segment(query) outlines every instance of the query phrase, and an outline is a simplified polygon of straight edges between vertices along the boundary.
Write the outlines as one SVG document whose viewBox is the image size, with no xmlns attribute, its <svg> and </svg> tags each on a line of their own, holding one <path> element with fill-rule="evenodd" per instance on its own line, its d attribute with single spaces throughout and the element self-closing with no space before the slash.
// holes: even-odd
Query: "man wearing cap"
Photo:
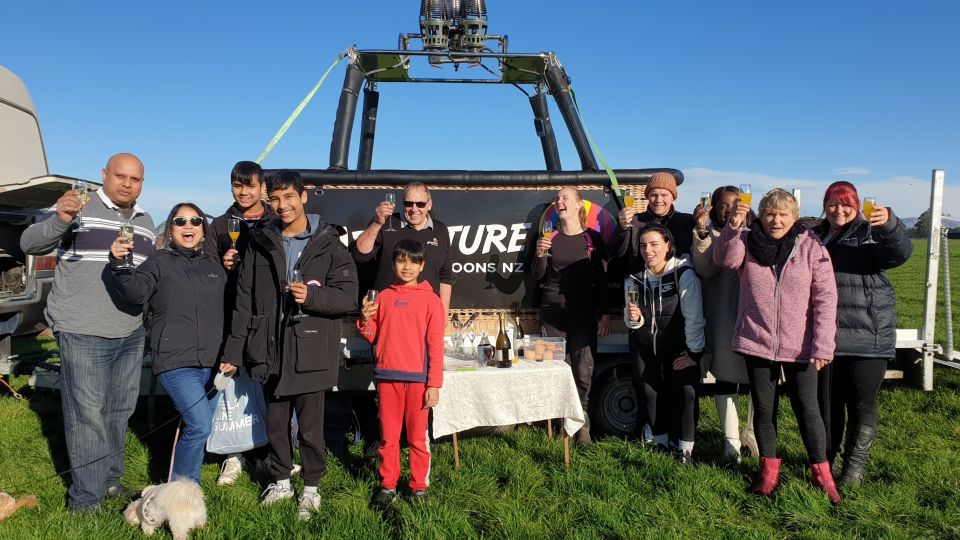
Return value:
<svg viewBox="0 0 960 540">
<path fill-rule="evenodd" d="M 621 229 L 619 240 L 615 245 L 614 256 L 619 257 L 629 256 L 628 268 L 631 273 L 642 270 L 643 264 L 638 251 L 638 232 L 650 223 L 656 223 L 665 227 L 672 233 L 677 254 L 689 254 L 692 246 L 692 235 L 696 225 L 694 217 L 690 214 L 675 211 L 674 202 L 677 198 L 677 184 L 673 175 L 666 172 L 657 172 L 652 175 L 645 187 L 644 196 L 648 203 L 646 211 L 638 214 L 634 208 L 624 208 L 617 214 Z"/>
</svg>

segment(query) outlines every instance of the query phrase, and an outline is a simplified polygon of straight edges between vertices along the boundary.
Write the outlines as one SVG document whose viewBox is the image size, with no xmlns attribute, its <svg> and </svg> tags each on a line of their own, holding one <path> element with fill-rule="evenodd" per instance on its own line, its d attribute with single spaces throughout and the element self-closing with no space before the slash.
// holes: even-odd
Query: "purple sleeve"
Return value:
<svg viewBox="0 0 960 540">
<path fill-rule="evenodd" d="M 836 325 L 836 319 L 838 296 L 835 277 L 832 263 L 828 250 L 813 238 L 806 241 L 816 243 L 810 251 L 810 269 L 812 273 L 811 292 L 811 301 L 813 309 L 813 337 L 811 353 L 813 359 L 832 359 L 835 351 Z"/>
<path fill-rule="evenodd" d="M 724 228 L 717 242 L 714 244 L 713 255 L 714 262 L 721 267 L 733 270 L 739 270 L 743 264 L 746 254 L 746 245 L 743 238 L 745 231 L 733 228 L 729 223 Z"/>
</svg>

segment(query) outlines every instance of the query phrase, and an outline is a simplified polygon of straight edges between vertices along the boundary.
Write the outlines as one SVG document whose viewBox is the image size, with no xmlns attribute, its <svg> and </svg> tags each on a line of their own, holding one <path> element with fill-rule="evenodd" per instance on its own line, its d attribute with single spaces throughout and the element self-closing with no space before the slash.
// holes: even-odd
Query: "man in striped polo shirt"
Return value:
<svg viewBox="0 0 960 540">
<path fill-rule="evenodd" d="M 144 346 L 144 330 L 142 324 L 142 306 L 124 303 L 116 292 L 109 268 L 110 245 L 119 235 L 119 227 L 126 221 L 134 226 L 134 265 L 143 262 L 154 250 L 154 225 L 151 217 L 135 203 L 141 192 L 144 175 L 143 163 L 133 154 L 121 153 L 111 157 L 102 172 L 103 188 L 91 194 L 81 214 L 85 231 L 78 231 L 77 216 L 81 207 L 76 191 L 66 191 L 46 218 L 24 230 L 20 242 L 24 253 L 42 255 L 57 249 L 58 260 L 53 286 L 48 296 L 45 315 L 56 336 L 61 356 L 61 398 L 66 444 L 71 466 L 80 468 L 72 472 L 72 483 L 68 492 L 68 508 L 79 513 L 98 510 L 105 496 L 130 495 L 119 483 L 124 471 L 124 454 L 127 423 L 136 406 Z M 110 457 L 86 466 L 104 456 Z"/>
</svg>

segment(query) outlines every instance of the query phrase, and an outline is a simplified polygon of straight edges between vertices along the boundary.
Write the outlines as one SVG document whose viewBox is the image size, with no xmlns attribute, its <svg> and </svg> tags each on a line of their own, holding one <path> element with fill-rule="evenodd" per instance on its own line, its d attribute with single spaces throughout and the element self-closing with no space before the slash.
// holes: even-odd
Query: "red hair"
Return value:
<svg viewBox="0 0 960 540">
<path fill-rule="evenodd" d="M 852 183 L 845 181 L 836 181 L 828 187 L 824 195 L 823 203 L 824 209 L 831 198 L 836 198 L 841 204 L 855 208 L 859 208 L 860 204 L 858 194 L 856 188 Z"/>
</svg>

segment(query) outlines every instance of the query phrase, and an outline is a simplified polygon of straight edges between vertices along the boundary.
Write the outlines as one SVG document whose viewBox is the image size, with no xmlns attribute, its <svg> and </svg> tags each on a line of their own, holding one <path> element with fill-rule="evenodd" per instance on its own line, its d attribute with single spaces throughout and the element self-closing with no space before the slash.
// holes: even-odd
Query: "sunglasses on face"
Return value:
<svg viewBox="0 0 960 540">
<path fill-rule="evenodd" d="M 196 216 L 188 218 L 184 217 L 176 217 L 171 221 L 175 226 L 182 227 L 186 225 L 189 220 L 190 225 L 196 226 L 200 226 L 203 222 L 203 218 Z"/>
<path fill-rule="evenodd" d="M 428 202 L 424 201 L 417 201 L 403 200 L 403 204 L 405 208 L 412 208 L 415 204 L 418 208 L 423 209 L 427 206 Z"/>
</svg>

